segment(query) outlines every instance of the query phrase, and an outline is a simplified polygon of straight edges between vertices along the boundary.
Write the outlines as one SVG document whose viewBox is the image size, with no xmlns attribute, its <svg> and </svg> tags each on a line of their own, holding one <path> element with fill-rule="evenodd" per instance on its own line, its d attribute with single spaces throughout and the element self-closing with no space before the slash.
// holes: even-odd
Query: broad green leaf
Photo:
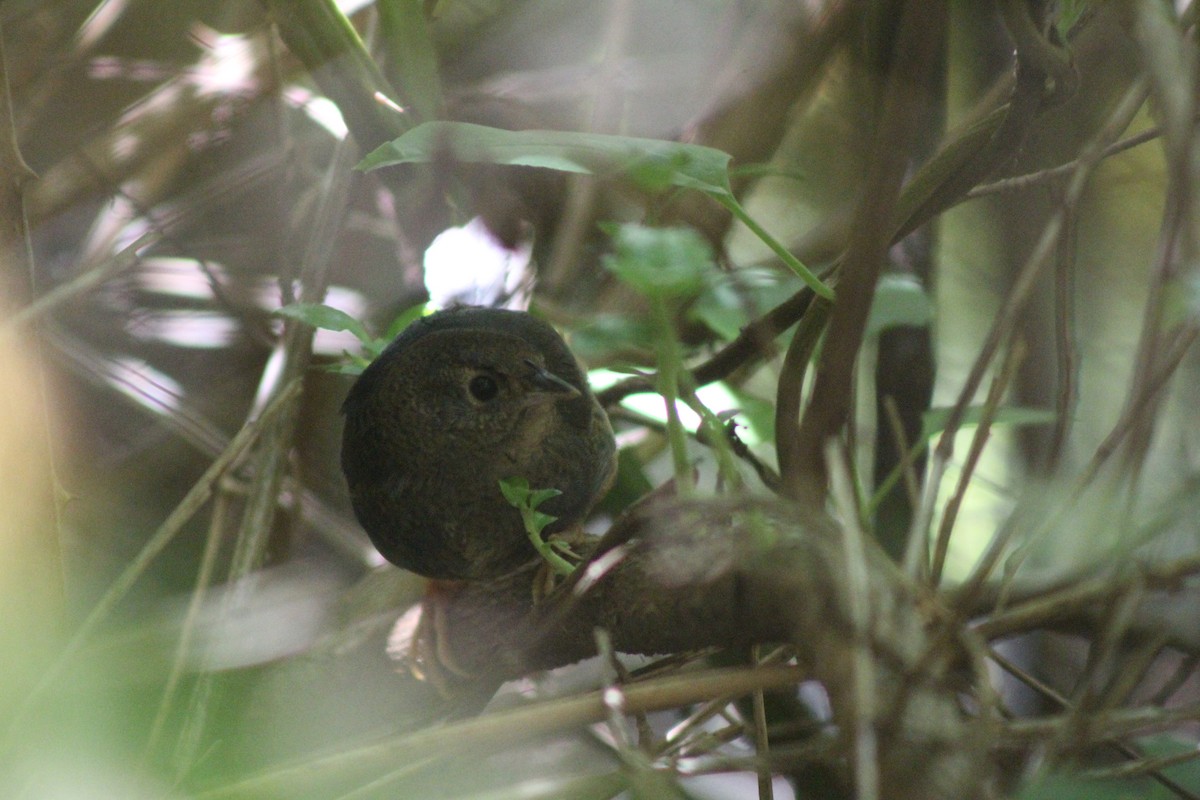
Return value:
<svg viewBox="0 0 1200 800">
<path fill-rule="evenodd" d="M 698 297 L 688 312 L 688 316 L 704 324 L 723 339 L 729 341 L 737 337 L 742 327 L 749 322 L 745 302 L 728 280 L 718 280 L 710 283 Z"/>
<path fill-rule="evenodd" d="M 605 266 L 622 280 L 647 297 L 661 299 L 682 297 L 696 294 L 703 287 L 706 276 L 715 269 L 712 254 L 707 242 L 691 228 L 653 228 L 627 223 L 616 228 L 614 235 L 615 252 L 605 259 Z"/>
<path fill-rule="evenodd" d="M 730 194 L 727 173 L 730 156 L 722 151 L 702 146 L 660 140 L 566 131 L 535 130 L 513 131 L 468 123 L 439 121 L 422 123 L 398 138 L 375 149 L 360 162 L 357 168 L 366 171 L 402 163 L 426 163 L 446 151 L 462 162 L 537 167 L 582 174 L 627 176 L 650 188 L 687 187 L 718 195 Z"/>
<path fill-rule="evenodd" d="M 929 325 L 933 317 L 933 305 L 926 291 L 914 277 L 901 274 L 890 274 L 882 277 L 877 285 L 867 325 L 867 335 L 875 335 L 890 328 L 901 326 L 923 327 Z"/>
<path fill-rule="evenodd" d="M 340 310 L 323 304 L 297 303 L 279 308 L 275 313 L 287 317 L 301 321 L 318 328 L 335 331 L 348 331 L 364 342 L 369 342 L 372 338 L 360 321 Z"/>
<path fill-rule="evenodd" d="M 653 327 L 644 316 L 639 317 L 614 314 L 600 314 L 593 317 L 582 327 L 576 329 L 571 333 L 569 341 L 572 351 L 586 363 L 597 363 L 611 360 L 619 354 L 627 354 L 633 351 L 650 351 L 654 349 Z"/>
<path fill-rule="evenodd" d="M 386 54 L 386 62 L 390 68 L 388 76 L 400 91 L 403 101 L 416 120 L 429 120 L 435 118 L 442 105 L 442 93 L 438 59 L 429 22 L 424 9 L 424 0 L 388 0 L 375 4 L 380 30 L 379 41 Z"/>
</svg>

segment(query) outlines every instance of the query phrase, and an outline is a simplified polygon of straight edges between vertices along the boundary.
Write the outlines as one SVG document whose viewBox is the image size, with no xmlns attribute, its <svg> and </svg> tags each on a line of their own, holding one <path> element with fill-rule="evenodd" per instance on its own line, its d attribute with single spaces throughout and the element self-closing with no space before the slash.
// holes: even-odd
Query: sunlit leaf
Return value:
<svg viewBox="0 0 1200 800">
<path fill-rule="evenodd" d="M 382 338 L 390 342 L 414 321 L 430 314 L 431 310 L 427 303 L 420 303 L 409 308 L 400 313 L 392 322 L 388 327 Z"/>
</svg>

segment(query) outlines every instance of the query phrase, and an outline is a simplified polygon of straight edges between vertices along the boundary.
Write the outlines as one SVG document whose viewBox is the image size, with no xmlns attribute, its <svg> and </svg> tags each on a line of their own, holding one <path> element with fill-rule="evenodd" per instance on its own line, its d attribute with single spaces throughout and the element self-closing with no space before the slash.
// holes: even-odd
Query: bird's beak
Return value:
<svg viewBox="0 0 1200 800">
<path fill-rule="evenodd" d="M 548 371 L 527 358 L 524 363 L 530 367 L 531 373 L 526 377 L 526 381 L 538 391 L 561 395 L 569 397 L 575 397 L 580 395 L 580 391 L 567 381 Z"/>
</svg>

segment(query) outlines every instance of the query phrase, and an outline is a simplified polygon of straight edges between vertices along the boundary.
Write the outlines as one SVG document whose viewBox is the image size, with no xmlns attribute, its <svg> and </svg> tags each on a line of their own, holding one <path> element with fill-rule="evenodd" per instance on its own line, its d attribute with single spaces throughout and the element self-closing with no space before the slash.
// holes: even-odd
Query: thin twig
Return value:
<svg viewBox="0 0 1200 800">
<path fill-rule="evenodd" d="M 1070 701 L 1059 692 L 992 648 L 987 656 L 1008 673 L 1046 699 L 1069 711 L 1071 707 Z M 1200 800 L 1200 796 L 1182 786 L 1158 770 L 1165 765 L 1155 765 L 1142 771 L 1179 796 L 1188 800 Z M 1113 741 L 1108 744 L 1128 759 L 1141 759 L 1141 755 L 1137 749 L 1123 741 Z M 1137 761 L 1126 766 L 1132 768 L 1138 765 L 1146 765 L 1147 761 Z"/>
<path fill-rule="evenodd" d="M 920 480 L 915 470 L 912 444 L 907 441 L 903 422 L 894 396 L 889 394 L 883 398 L 883 404 L 890 434 L 897 452 L 900 456 L 900 460 L 897 466 L 902 477 L 911 507 L 915 508 L 920 501 Z"/>
<path fill-rule="evenodd" d="M 739 368 L 765 357 L 773 346 L 775 338 L 792 326 L 805 314 L 815 296 L 812 290 L 805 287 L 742 329 L 737 338 L 691 370 L 691 382 L 698 387 L 723 379 Z M 654 391 L 654 375 L 639 375 L 619 382 L 597 393 L 597 398 L 604 407 L 614 406 L 629 395 Z M 821 276 L 827 285 L 834 286 L 834 276 L 828 271 Z"/>
<path fill-rule="evenodd" d="M 914 515 L 914 535 L 921 535 L 931 520 L 939 486 L 954 449 L 954 437 L 965 419 L 970 402 L 975 395 L 993 358 L 1014 329 L 1020 314 L 1033 290 L 1042 271 L 1056 250 L 1066 215 L 1065 209 L 1078 203 L 1106 143 L 1120 134 L 1144 103 L 1147 92 L 1145 81 L 1138 80 L 1128 89 L 1104 126 L 1084 149 L 1064 192 L 1061 209 L 1047 223 L 1031 254 L 1019 272 L 1013 287 L 997 315 L 961 389 L 931 458 L 930 474 L 918 513 Z M 964 595 L 969 597 L 982 586 L 994 564 L 978 566 L 966 583 Z M 996 539 L 1009 537 L 1015 533 L 1016 526 L 1010 523 L 998 533 Z M 990 550 L 997 554 L 1001 551 L 1001 542 L 993 541 Z"/>
<path fill-rule="evenodd" d="M 1166 589 L 1176 586 L 1181 579 L 1200 573 L 1200 555 L 1192 555 L 1163 564 L 1144 564 L 1137 567 L 1140 573 L 1136 578 L 1110 570 L 1086 579 L 1078 578 L 1059 588 L 1045 592 L 1013 606 L 1009 610 L 993 614 L 975 625 L 975 631 L 985 639 L 992 640 L 1042 627 L 1094 609 L 1135 580 L 1144 581 L 1147 589 Z"/>
<path fill-rule="evenodd" d="M 930 582 L 934 587 L 939 584 L 944 567 L 954 526 L 966 492 L 990 435 L 991 426 L 1006 391 L 1014 378 L 1027 350 L 1024 339 L 1018 337 L 1013 342 L 1001 371 L 993 381 L 981 412 L 980 420 L 973 437 L 954 492 L 945 505 L 935 543 L 932 565 L 930 569 Z"/>
<path fill-rule="evenodd" d="M 1083 471 L 1077 484 L 1080 490 L 1094 480 L 1101 468 L 1118 447 L 1137 419 L 1142 416 L 1145 410 L 1181 364 L 1184 356 L 1200 334 L 1200 329 L 1192 328 L 1181 335 L 1172 351 L 1165 356 L 1157 372 L 1152 373 L 1134 395 L 1129 405 L 1103 442 L 1098 446 L 1092 458 Z"/>
<path fill-rule="evenodd" d="M 140 263 L 141 252 L 162 240 L 162 235 L 153 229 L 145 233 L 125 248 L 72 280 L 55 288 L 12 315 L 0 330 L 0 336 L 10 335 L 18 328 L 32 323 L 69 301 L 96 288 L 116 276 Z"/>
<path fill-rule="evenodd" d="M 775 411 L 775 446 L 782 488 L 789 496 L 796 497 L 800 484 L 799 470 L 800 466 L 799 437 L 800 414 L 804 377 L 829 315 L 830 303 L 818 298 L 803 316 L 786 351 L 777 381 Z"/>
<path fill-rule="evenodd" d="M 835 440 L 829 440 L 825 449 L 825 462 L 828 466 L 832 495 L 842 521 L 842 542 L 845 556 L 847 605 L 850 614 L 852 649 L 854 734 L 854 772 L 858 799 L 875 800 L 880 792 L 879 745 L 875 729 L 877 681 L 874 660 L 868 644 L 873 638 L 872 630 L 874 622 L 869 615 L 870 588 L 863 532 L 848 462 Z"/>
<path fill-rule="evenodd" d="M 1160 706 L 1165 705 L 1192 677 L 1200 665 L 1200 654 L 1185 655 L 1173 674 L 1149 700 L 1149 704 Z"/>
<path fill-rule="evenodd" d="M 1094 716 L 1087 729 L 1097 735 L 1075 743 L 1079 747 L 1110 743 L 1129 735 L 1163 729 L 1184 722 L 1194 722 L 1200 715 L 1200 702 L 1167 709 L 1145 707 L 1115 710 Z M 1070 724 L 1070 716 L 1053 716 L 1034 719 L 1015 720 L 1009 723 L 1006 731 L 1007 737 L 1014 742 L 1041 742 L 1054 735 L 1065 725 Z"/>
<path fill-rule="evenodd" d="M 523 740 L 606 720 L 609 713 L 602 690 L 480 716 L 468 721 L 428 729 L 342 752 L 308 759 L 195 795 L 200 800 L 286 793 L 287 787 L 309 785 L 319 775 L 352 767 L 391 766 L 462 752 L 481 753 L 513 746 Z M 783 689 L 807 678 L 807 671 L 792 667 L 745 668 L 715 670 L 652 680 L 623 687 L 624 712 L 665 710 L 728 695 L 741 696 L 758 688 Z"/>
<path fill-rule="evenodd" d="M 755 748 L 758 759 L 761 765 L 757 770 L 759 800 L 773 800 L 774 796 L 773 777 L 770 767 L 770 745 L 767 724 L 764 695 L 762 689 L 757 689 L 752 693 Z M 751 659 L 756 665 L 760 665 L 760 645 L 753 645 L 751 653 Z"/>
<path fill-rule="evenodd" d="M 994 194 L 1022 190 L 1069 175 L 1079 167 L 1081 159 L 1077 159 L 1054 167 L 1004 179 L 975 187 L 964 196 L 963 201 Z M 1161 129 L 1156 126 L 1110 145 L 1102 151 L 1100 159 L 1103 160 L 1153 140 L 1162 135 Z"/>
<path fill-rule="evenodd" d="M 224 529 L 228 500 L 228 492 L 218 492 L 215 497 L 208 531 L 195 582 L 182 623 L 171 667 L 164 685 L 156 714 L 151 726 L 144 752 L 144 758 L 149 758 L 156 748 L 164 728 L 192 648 L 196 627 L 208 589 L 214 576 L 221 543 L 224 539 Z"/>
</svg>

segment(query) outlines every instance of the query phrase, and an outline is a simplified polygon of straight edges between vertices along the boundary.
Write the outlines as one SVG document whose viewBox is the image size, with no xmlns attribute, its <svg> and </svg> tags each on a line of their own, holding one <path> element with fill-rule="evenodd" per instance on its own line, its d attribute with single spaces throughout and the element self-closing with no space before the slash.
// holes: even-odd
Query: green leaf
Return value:
<svg viewBox="0 0 1200 800">
<path fill-rule="evenodd" d="M 534 533 L 540 534 L 545 527 L 557 520 L 556 516 L 551 515 L 533 510 L 530 514 L 530 521 Z"/>
<path fill-rule="evenodd" d="M 349 331 L 364 343 L 370 342 L 372 338 L 360 321 L 340 310 L 323 304 L 297 303 L 279 308 L 275 313 L 279 315 L 304 322 L 317 328 L 335 331 Z"/>
<path fill-rule="evenodd" d="M 432 313 L 432 310 L 427 303 L 420 303 L 401 312 L 388 327 L 382 338 L 389 342 L 397 336 L 412 323 L 419 319 Z"/>
<path fill-rule="evenodd" d="M 615 229 L 615 252 L 605 259 L 605 266 L 622 280 L 647 297 L 659 299 L 694 295 L 703 287 L 706 276 L 715 269 L 711 251 L 706 241 L 691 228 L 653 228 L 627 223 Z"/>
<path fill-rule="evenodd" d="M 375 4 L 380 30 L 379 40 L 386 54 L 385 62 L 390 69 L 388 77 L 400 91 L 403 101 L 417 120 L 428 120 L 436 117 L 442 105 L 441 83 L 438 59 L 429 23 L 424 10 L 424 0 L 389 0 Z"/>
<path fill-rule="evenodd" d="M 1012 406 L 998 408 L 993 418 L 993 425 L 1008 425 L 1019 426 L 1053 424 L 1058 417 L 1052 410 Z M 944 431 L 952 409 L 948 407 L 936 407 L 926 412 L 923 418 L 923 435 L 928 438 Z M 969 407 L 963 421 L 963 425 L 977 425 L 982 417 L 982 406 Z"/>
<path fill-rule="evenodd" d="M 653 327 L 646 318 L 613 314 L 598 314 L 590 319 L 584 326 L 576 329 L 571 333 L 569 342 L 572 350 L 584 363 L 597 363 L 609 361 L 621 354 L 628 356 L 630 351 L 644 350 L 649 352 L 654 346 Z"/>
<path fill-rule="evenodd" d="M 914 277 L 902 274 L 890 274 L 882 277 L 877 286 L 867 325 L 867 335 L 875 335 L 890 328 L 902 326 L 924 327 L 931 323 L 933 316 L 933 305 L 924 288 Z"/>
<path fill-rule="evenodd" d="M 745 324 L 749 321 L 745 303 L 730 281 L 719 278 L 711 282 L 700 294 L 688 312 L 688 316 L 704 324 L 726 341 L 730 341 L 736 338 Z"/>
<path fill-rule="evenodd" d="M 360 375 L 365 367 L 359 364 L 351 362 L 342 362 L 321 367 L 323 371 L 331 373 L 352 376 L 356 376 Z"/>
<path fill-rule="evenodd" d="M 552 488 L 533 490 L 528 497 L 528 504 L 530 508 L 537 508 L 545 501 L 562 494 L 560 490 Z"/>
<path fill-rule="evenodd" d="M 530 487 L 527 479 L 520 477 L 504 478 L 499 481 L 501 491 L 507 502 L 515 507 L 520 508 L 525 507 L 527 499 L 530 493 Z"/>
<path fill-rule="evenodd" d="M 1061 0 L 1057 5 L 1058 17 L 1054 24 L 1060 38 L 1064 41 L 1068 40 L 1076 25 L 1081 22 L 1085 14 L 1091 9 L 1092 3 L 1088 0 Z"/>
<path fill-rule="evenodd" d="M 467 123 L 439 121 L 422 123 L 398 138 L 379 147 L 364 158 L 356 168 L 366 171 L 402 163 L 427 163 L 449 150 L 458 161 L 544 168 L 567 172 L 605 176 L 624 175 L 649 188 L 685 187 L 719 195 L 730 195 L 727 171 L 730 155 L 712 148 L 668 141 L 577 132 L 540 130 L 512 131 Z"/>
</svg>

